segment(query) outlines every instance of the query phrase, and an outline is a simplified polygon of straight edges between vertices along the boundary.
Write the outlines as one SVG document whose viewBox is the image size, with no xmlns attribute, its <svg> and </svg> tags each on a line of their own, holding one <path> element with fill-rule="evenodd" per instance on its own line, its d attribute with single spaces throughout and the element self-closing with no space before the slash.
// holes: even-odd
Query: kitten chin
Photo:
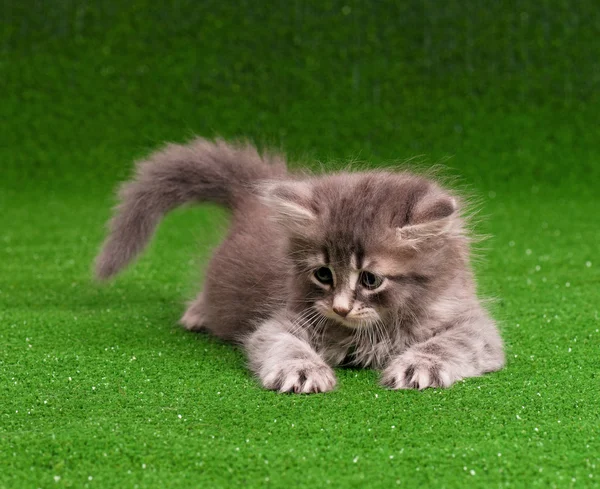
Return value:
<svg viewBox="0 0 600 489">
<path fill-rule="evenodd" d="M 212 142 L 199 138 L 186 145 L 168 145 L 137 164 L 135 176 L 119 189 L 120 202 L 109 225 L 109 234 L 96 261 L 96 275 L 103 279 L 113 276 L 144 249 L 164 213 L 190 202 L 215 202 L 232 210 L 230 231 L 209 262 L 202 290 L 181 319 L 187 329 L 204 331 L 244 345 L 251 369 L 265 388 L 286 392 L 311 393 L 332 390 L 337 383 L 332 368 L 344 362 L 382 369 L 381 383 L 390 389 L 448 387 L 460 379 L 498 370 L 504 365 L 503 345 L 495 324 L 477 298 L 469 259 L 470 236 L 460 196 L 430 179 L 403 171 L 343 172 L 318 176 L 288 173 L 282 155 L 259 152 L 247 143 Z"/>
</svg>

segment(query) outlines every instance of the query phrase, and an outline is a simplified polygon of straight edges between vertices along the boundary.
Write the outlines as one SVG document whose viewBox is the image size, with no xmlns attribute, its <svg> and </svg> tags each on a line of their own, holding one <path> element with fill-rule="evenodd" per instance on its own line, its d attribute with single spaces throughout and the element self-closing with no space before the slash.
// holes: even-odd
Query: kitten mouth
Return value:
<svg viewBox="0 0 600 489">
<path fill-rule="evenodd" d="M 344 318 L 329 309 L 321 308 L 316 309 L 322 316 L 336 324 L 353 330 L 366 329 L 370 327 L 376 320 L 371 316 L 362 314 L 356 315 L 350 314 Z"/>
<path fill-rule="evenodd" d="M 345 327 L 356 330 L 359 329 L 364 329 L 369 327 L 371 323 L 367 320 L 359 317 L 349 317 L 343 318 L 335 314 L 333 315 L 327 315 L 328 318 Z"/>
</svg>

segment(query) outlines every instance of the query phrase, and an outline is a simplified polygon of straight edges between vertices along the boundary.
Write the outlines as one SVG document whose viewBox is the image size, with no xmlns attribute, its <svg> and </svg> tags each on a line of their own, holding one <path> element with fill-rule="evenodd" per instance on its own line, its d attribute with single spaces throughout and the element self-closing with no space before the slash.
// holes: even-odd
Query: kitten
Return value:
<svg viewBox="0 0 600 489">
<path fill-rule="evenodd" d="M 164 214 L 185 203 L 212 201 L 232 210 L 231 229 L 208 266 L 203 288 L 180 320 L 188 330 L 205 330 L 220 338 L 243 344 L 251 367 L 265 388 L 283 392 L 311 393 L 331 391 L 337 385 L 333 367 L 344 364 L 382 369 L 381 383 L 391 389 L 446 387 L 461 379 L 499 370 L 504 364 L 502 341 L 495 325 L 478 300 L 469 261 L 469 237 L 461 212 L 461 199 L 429 179 L 404 172 L 377 171 L 308 176 L 287 173 L 284 158 L 275 154 L 259 154 L 253 146 L 197 139 L 186 145 L 171 144 L 139 163 L 134 178 L 120 188 L 120 200 L 107 239 L 95 264 L 98 278 L 109 279 L 141 252 Z"/>
</svg>

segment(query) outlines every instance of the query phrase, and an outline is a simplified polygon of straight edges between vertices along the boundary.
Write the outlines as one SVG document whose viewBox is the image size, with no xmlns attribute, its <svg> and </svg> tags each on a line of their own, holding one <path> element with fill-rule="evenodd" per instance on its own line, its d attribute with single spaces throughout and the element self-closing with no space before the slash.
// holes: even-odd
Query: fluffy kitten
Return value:
<svg viewBox="0 0 600 489">
<path fill-rule="evenodd" d="M 469 237 L 460 213 L 460 199 L 429 179 L 404 172 L 377 171 L 308 176 L 287 173 L 283 157 L 273 154 L 260 155 L 254 147 L 197 139 L 186 145 L 171 144 L 139 163 L 133 180 L 123 185 L 108 237 L 95 265 L 98 278 L 111 278 L 143 249 L 163 214 L 184 203 L 209 201 L 221 204 L 232 210 L 230 233 L 212 256 L 202 290 L 180 320 L 188 330 L 206 330 L 220 338 L 244 344 L 250 367 L 265 388 L 285 392 L 309 393 L 331 391 L 337 383 L 332 367 L 345 364 L 382 369 L 381 383 L 391 389 L 449 387 L 457 380 L 501 369 L 504 363 L 502 342 L 495 325 L 477 299 L 469 259 Z"/>
</svg>

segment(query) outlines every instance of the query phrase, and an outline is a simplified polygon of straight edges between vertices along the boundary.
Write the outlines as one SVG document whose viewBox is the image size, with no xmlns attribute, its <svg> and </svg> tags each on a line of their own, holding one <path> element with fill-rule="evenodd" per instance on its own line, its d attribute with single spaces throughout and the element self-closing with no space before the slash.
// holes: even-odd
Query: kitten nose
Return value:
<svg viewBox="0 0 600 489">
<path fill-rule="evenodd" d="M 339 306 L 335 306 L 332 308 L 335 313 L 344 318 L 347 316 L 350 311 L 350 309 L 343 307 Z"/>
</svg>

